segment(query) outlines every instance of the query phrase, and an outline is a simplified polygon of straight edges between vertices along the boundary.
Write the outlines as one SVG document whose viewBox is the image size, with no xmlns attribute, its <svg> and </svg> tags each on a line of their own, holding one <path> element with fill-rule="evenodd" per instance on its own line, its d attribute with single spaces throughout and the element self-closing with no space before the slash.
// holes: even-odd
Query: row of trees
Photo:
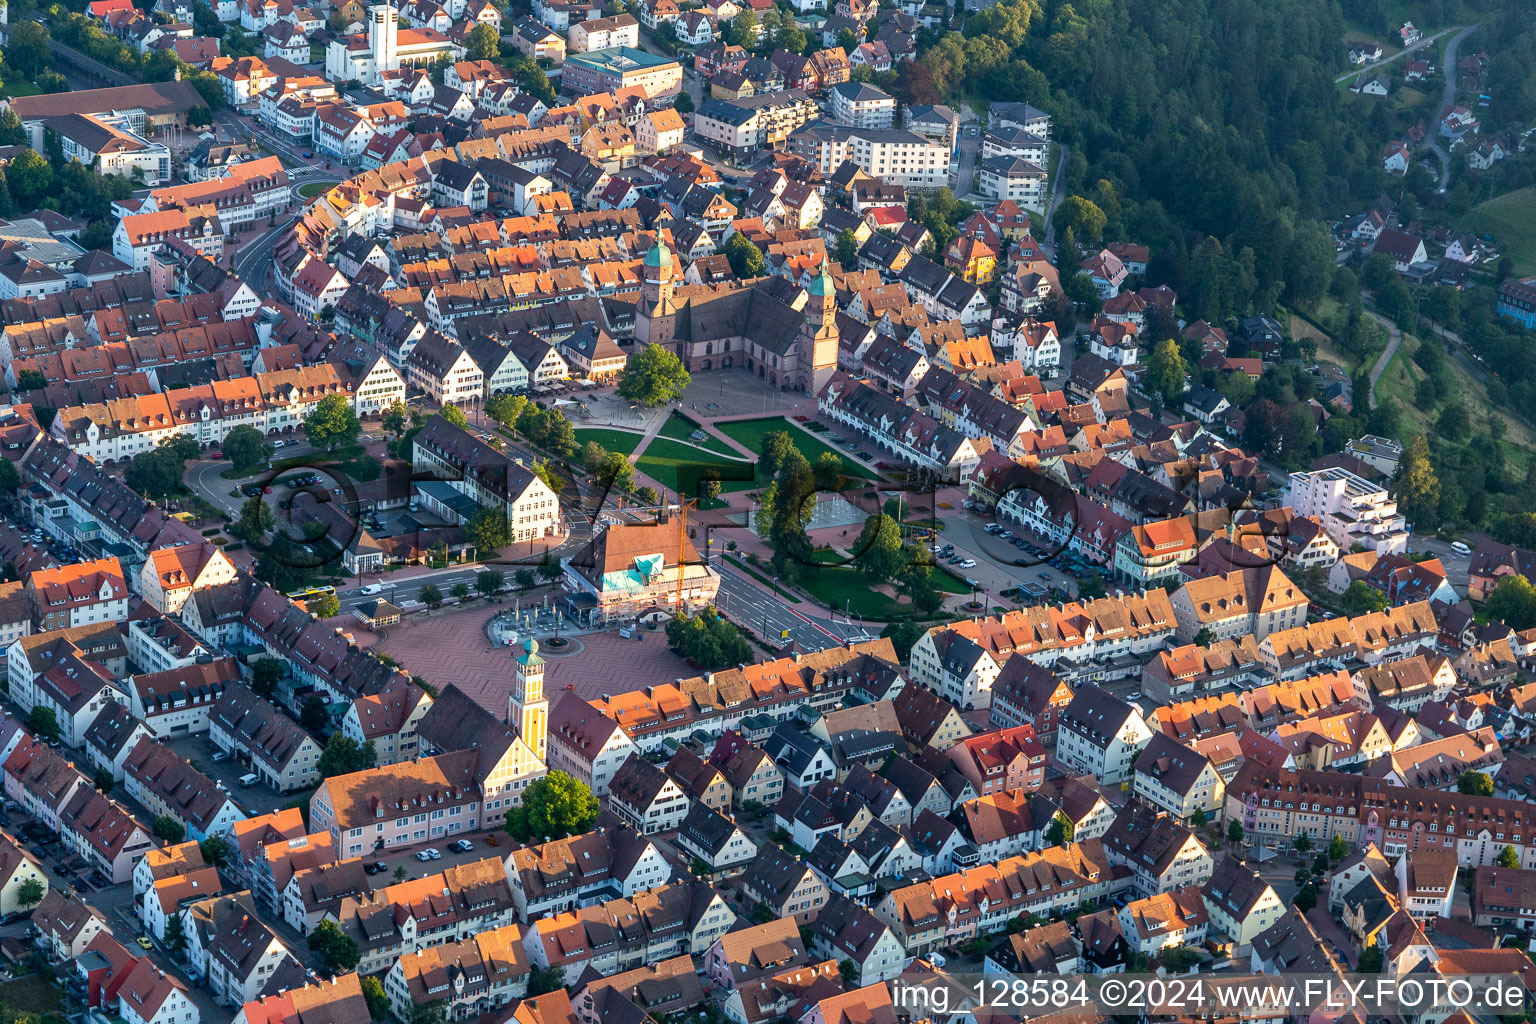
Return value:
<svg viewBox="0 0 1536 1024">
<path fill-rule="evenodd" d="M 813 468 L 786 431 L 774 431 L 763 436 L 754 470 L 760 487 L 755 523 L 757 534 L 766 538 L 773 551 L 771 565 L 776 576 L 792 583 L 815 571 L 812 545 L 805 531 L 815 508 L 817 491 L 836 491 L 844 484 L 842 461 L 834 452 L 823 452 Z M 942 606 L 942 597 L 933 585 L 933 563 L 931 554 L 921 548 L 908 548 L 902 544 L 901 526 L 894 507 L 868 516 L 853 550 L 853 565 L 873 584 L 893 581 L 898 592 L 910 598 L 916 614 L 931 616 Z"/>
<path fill-rule="evenodd" d="M 755 659 L 753 647 L 737 627 L 720 616 L 714 607 L 709 606 L 695 615 L 677 614 L 665 626 L 668 645 L 703 671 L 712 671 L 752 663 Z"/>
</svg>

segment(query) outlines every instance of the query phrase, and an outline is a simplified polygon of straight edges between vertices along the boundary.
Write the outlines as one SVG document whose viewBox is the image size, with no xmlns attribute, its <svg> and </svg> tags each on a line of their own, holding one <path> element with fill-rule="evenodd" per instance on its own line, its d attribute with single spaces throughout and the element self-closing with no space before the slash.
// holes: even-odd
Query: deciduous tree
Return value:
<svg viewBox="0 0 1536 1024">
<path fill-rule="evenodd" d="M 509 811 L 505 828 L 508 833 L 522 841 L 564 838 L 587 831 L 596 820 L 600 811 L 599 802 L 585 783 L 562 770 L 554 770 L 529 785 L 524 792 L 522 805 Z"/>
<path fill-rule="evenodd" d="M 404 402 L 397 399 L 384 411 L 381 421 L 383 428 L 392 435 L 398 437 L 406 431 L 410 422 L 410 409 Z M 492 401 L 503 396 L 492 396 L 492 400 L 487 400 L 487 411 L 490 412 Z"/>
<path fill-rule="evenodd" d="M 1351 616 L 1357 616 L 1384 609 L 1391 604 L 1386 595 L 1363 580 L 1354 580 L 1340 598 L 1344 611 Z"/>
<path fill-rule="evenodd" d="M 1469 770 L 1461 773 L 1458 777 L 1457 785 L 1460 793 L 1468 795 L 1483 796 L 1492 796 L 1494 792 L 1493 780 L 1487 773 L 1475 770 Z"/>
<path fill-rule="evenodd" d="M 880 513 L 868 517 L 853 549 L 855 566 L 872 580 L 881 581 L 895 577 L 908 562 L 902 543 L 900 525 L 891 516 Z"/>
<path fill-rule="evenodd" d="M 41 704 L 35 704 L 28 716 L 28 728 L 34 737 L 46 743 L 57 743 L 61 738 L 61 729 L 54 710 Z"/>
<path fill-rule="evenodd" d="M 504 512 L 481 505 L 472 516 L 469 526 L 469 537 L 482 558 L 489 556 L 511 542 L 509 522 Z"/>
<path fill-rule="evenodd" d="M 235 470 L 239 472 L 245 472 L 264 463 L 270 456 L 273 450 L 266 442 L 261 432 L 254 427 L 247 424 L 242 424 L 231 429 L 223 443 L 222 450 L 225 457 L 230 460 Z"/>
<path fill-rule="evenodd" d="M 41 903 L 46 894 L 46 888 L 44 882 L 35 877 L 27 877 L 19 886 L 16 895 L 18 905 L 23 908 L 34 907 Z"/>
<path fill-rule="evenodd" d="M 287 675 L 287 667 L 283 661 L 270 657 L 260 657 L 252 664 L 252 689 L 259 697 L 270 698 L 275 691 L 280 680 Z"/>
<path fill-rule="evenodd" d="M 1165 407 L 1176 409 L 1186 386 L 1186 366 L 1177 342 L 1170 337 L 1157 344 L 1148 360 L 1145 389 L 1162 397 Z"/>
<path fill-rule="evenodd" d="M 1430 461 L 1428 443 L 1423 434 L 1418 434 L 1409 443 L 1399 467 L 1396 482 L 1399 508 L 1418 529 L 1431 528 L 1436 524 L 1441 494 L 1441 483 Z"/>
<path fill-rule="evenodd" d="M 363 995 L 367 1004 L 370 1016 L 373 1021 L 383 1024 L 389 1019 L 391 1000 L 385 992 L 379 977 L 375 975 L 363 975 L 360 982 Z"/>
<path fill-rule="evenodd" d="M 526 396 L 503 393 L 496 393 L 487 398 L 485 405 L 486 414 L 503 427 L 511 428 L 517 423 L 528 403 Z"/>
<path fill-rule="evenodd" d="M 222 867 L 231 851 L 231 842 L 221 834 L 216 834 L 208 837 L 199 842 L 199 850 L 205 862 Z"/>
<path fill-rule="evenodd" d="M 762 251 L 741 232 L 733 232 L 720 250 L 727 258 L 736 277 L 743 280 L 763 276 L 765 263 Z"/>
<path fill-rule="evenodd" d="M 361 959 L 357 942 L 345 933 L 334 920 L 327 919 L 320 922 L 310 934 L 308 940 L 308 948 L 321 956 L 328 971 L 333 975 L 353 970 Z"/>
<path fill-rule="evenodd" d="M 650 344 L 628 360 L 618 387 L 618 394 L 644 407 L 652 407 L 678 399 L 691 381 L 690 375 L 675 352 L 656 344 Z"/>
<path fill-rule="evenodd" d="M 495 28 L 487 24 L 480 24 L 470 31 L 465 41 L 465 60 L 471 61 L 486 60 L 495 61 L 500 55 L 499 34 Z"/>
<path fill-rule="evenodd" d="M 361 430 L 360 424 L 349 400 L 342 394 L 331 394 L 322 398 L 304 421 L 304 431 L 309 442 L 317 448 L 332 449 L 355 442 Z"/>
<path fill-rule="evenodd" d="M 476 574 L 476 589 L 483 596 L 488 598 L 500 592 L 505 584 L 505 573 L 495 569 L 485 569 Z"/>
<path fill-rule="evenodd" d="M 1491 620 L 1503 622 L 1512 629 L 1520 631 L 1536 626 L 1536 588 L 1522 574 L 1514 573 L 1502 578 L 1483 606 L 1483 612 Z"/>
<path fill-rule="evenodd" d="M 1075 826 L 1071 819 L 1063 812 L 1057 811 L 1049 823 L 1044 839 L 1048 844 L 1056 846 L 1067 846 L 1072 842 L 1075 832 Z"/>
<path fill-rule="evenodd" d="M 301 725 L 313 732 L 323 729 L 329 722 L 329 713 L 325 700 L 319 697 L 311 697 L 306 699 L 301 707 L 299 719 Z"/>
<path fill-rule="evenodd" d="M 352 774 L 375 767 L 377 763 L 376 749 L 373 741 L 361 744 L 339 732 L 332 734 L 320 756 L 317 767 L 323 778 Z"/>
</svg>

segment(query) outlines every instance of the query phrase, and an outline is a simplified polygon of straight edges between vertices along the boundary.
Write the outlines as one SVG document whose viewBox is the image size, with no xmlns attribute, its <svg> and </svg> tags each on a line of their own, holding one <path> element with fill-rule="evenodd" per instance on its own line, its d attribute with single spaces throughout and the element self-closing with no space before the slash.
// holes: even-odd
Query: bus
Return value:
<svg viewBox="0 0 1536 1024">
<path fill-rule="evenodd" d="M 318 597 L 334 595 L 336 591 L 334 586 L 324 585 L 326 586 L 313 587 L 291 592 L 286 595 L 290 600 L 303 601 Z"/>
</svg>

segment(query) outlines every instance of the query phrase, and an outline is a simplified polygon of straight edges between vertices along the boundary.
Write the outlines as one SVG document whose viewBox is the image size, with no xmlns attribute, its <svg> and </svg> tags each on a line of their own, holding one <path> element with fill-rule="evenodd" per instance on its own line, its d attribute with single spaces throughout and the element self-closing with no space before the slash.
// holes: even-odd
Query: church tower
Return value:
<svg viewBox="0 0 1536 1024">
<path fill-rule="evenodd" d="M 375 68 L 374 82 L 378 81 L 379 72 L 399 69 L 398 46 L 398 22 L 396 12 L 386 4 L 369 7 L 368 41 Z"/>
<path fill-rule="evenodd" d="M 547 733 L 548 703 L 544 696 L 544 660 L 538 656 L 538 642 L 530 637 L 516 658 L 516 675 L 509 701 L 508 722 L 517 729 L 520 736 L 541 762 L 547 761 Z"/>
<path fill-rule="evenodd" d="M 643 263 L 643 279 L 636 319 L 636 339 L 643 344 L 654 343 L 670 347 L 675 339 L 677 310 L 673 298 L 673 284 L 672 277 L 674 261 L 667 247 L 658 235 L 656 242 L 646 254 Z"/>
<path fill-rule="evenodd" d="M 804 309 L 805 318 L 797 343 L 798 377 L 808 395 L 815 397 L 837 369 L 838 348 L 840 336 L 836 321 L 838 311 L 835 287 L 825 262 L 819 275 L 807 288 L 809 298 Z"/>
</svg>

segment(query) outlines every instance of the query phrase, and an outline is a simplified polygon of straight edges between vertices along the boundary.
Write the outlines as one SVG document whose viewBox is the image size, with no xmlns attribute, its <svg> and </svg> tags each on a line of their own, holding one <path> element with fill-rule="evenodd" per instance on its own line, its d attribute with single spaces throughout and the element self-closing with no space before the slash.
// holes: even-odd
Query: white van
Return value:
<svg viewBox="0 0 1536 1024">
<path fill-rule="evenodd" d="M 1471 550 L 1464 542 L 1456 541 L 1450 544 L 1451 549 L 1459 554 L 1466 555 L 1471 555 Z"/>
<path fill-rule="evenodd" d="M 238 784 L 243 787 L 250 787 L 255 785 L 260 781 L 258 775 L 252 773 L 241 776 L 238 781 Z"/>
</svg>

